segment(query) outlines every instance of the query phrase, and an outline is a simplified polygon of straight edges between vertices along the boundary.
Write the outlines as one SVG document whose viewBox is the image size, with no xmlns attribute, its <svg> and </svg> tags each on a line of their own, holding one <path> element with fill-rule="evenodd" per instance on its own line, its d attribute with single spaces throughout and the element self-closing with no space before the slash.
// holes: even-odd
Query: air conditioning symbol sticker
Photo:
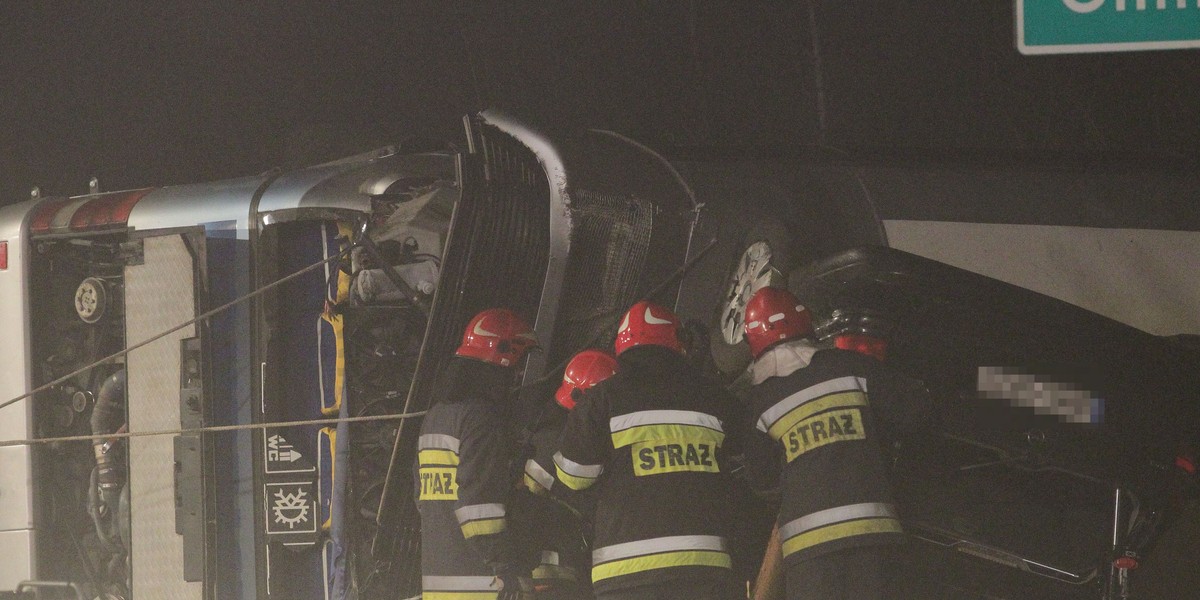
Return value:
<svg viewBox="0 0 1200 600">
<path fill-rule="evenodd" d="M 294 482 L 277 484 L 269 483 L 264 486 L 267 507 L 266 516 L 267 534 L 302 533 L 316 532 L 316 503 L 312 482 Z"/>
<path fill-rule="evenodd" d="M 272 511 L 274 515 L 274 522 L 278 524 L 284 524 L 290 529 L 294 529 L 296 525 L 306 522 L 310 519 L 309 510 L 309 502 L 306 498 L 307 494 L 304 489 L 298 487 L 294 493 L 286 493 L 281 489 L 274 492 Z"/>
</svg>

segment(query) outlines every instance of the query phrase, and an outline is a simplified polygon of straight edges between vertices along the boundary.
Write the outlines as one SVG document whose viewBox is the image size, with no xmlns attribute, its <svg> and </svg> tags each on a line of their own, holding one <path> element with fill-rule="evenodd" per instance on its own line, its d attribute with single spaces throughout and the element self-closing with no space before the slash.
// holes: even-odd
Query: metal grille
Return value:
<svg viewBox="0 0 1200 600">
<path fill-rule="evenodd" d="M 549 256 L 550 216 L 549 182 L 536 157 L 520 143 L 492 127 L 483 124 L 476 129 L 478 153 L 462 159 L 462 196 L 455 208 L 440 275 L 440 283 L 431 310 L 425 339 L 405 408 L 406 412 L 428 409 L 433 380 L 459 344 L 465 323 L 476 313 L 488 307 L 508 307 L 533 324 L 538 312 Z M 419 516 L 412 501 L 408 475 L 419 430 L 419 420 L 402 422 L 391 462 L 379 519 L 380 528 L 373 551 L 376 558 L 392 560 L 391 583 L 406 596 L 420 591 Z"/>
<path fill-rule="evenodd" d="M 456 209 L 447 245 L 439 287 L 430 316 L 430 322 L 406 411 L 426 410 L 432 379 L 457 347 L 467 321 L 480 310 L 492 307 L 509 307 L 531 324 L 536 319 L 547 268 L 550 227 L 549 183 L 535 156 L 512 138 L 487 126 L 480 126 L 482 164 L 472 167 L 470 156 L 464 167 L 463 195 Z M 478 175 L 481 165 L 485 182 L 481 184 L 470 180 Z"/>
<path fill-rule="evenodd" d="M 566 275 L 561 299 L 560 318 L 553 345 L 550 349 L 548 364 L 558 364 L 585 346 L 610 347 L 615 335 L 616 318 L 645 291 L 642 277 L 653 231 L 655 205 L 647 200 L 634 197 L 619 197 L 584 193 L 573 198 L 571 208 L 571 244 L 573 249 Z"/>
</svg>

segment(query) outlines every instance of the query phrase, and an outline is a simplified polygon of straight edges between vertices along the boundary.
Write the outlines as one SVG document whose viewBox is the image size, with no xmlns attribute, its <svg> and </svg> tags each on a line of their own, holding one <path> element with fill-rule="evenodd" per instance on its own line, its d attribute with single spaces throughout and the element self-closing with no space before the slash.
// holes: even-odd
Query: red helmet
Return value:
<svg viewBox="0 0 1200 600">
<path fill-rule="evenodd" d="M 513 366 L 522 359 L 528 350 L 539 345 L 531 328 L 518 316 L 510 310 L 501 308 L 486 309 L 479 313 L 467 324 L 460 347 L 456 351 L 456 355 L 506 367 Z"/>
<path fill-rule="evenodd" d="M 887 349 L 887 342 L 881 338 L 859 333 L 845 333 L 835 336 L 835 346 L 840 349 L 854 351 L 865 355 L 870 356 L 882 361 L 886 359 Z"/>
<path fill-rule="evenodd" d="M 884 315 L 868 309 L 838 309 L 833 311 L 829 322 L 822 324 L 818 333 L 823 339 L 833 335 L 836 348 L 853 351 L 882 360 L 886 360 L 888 349 L 888 339 L 893 329 L 893 325 Z"/>
<path fill-rule="evenodd" d="M 617 372 L 618 365 L 615 359 L 609 354 L 599 350 L 588 349 L 580 352 L 573 357 L 567 365 L 565 369 L 562 383 L 556 392 L 555 399 L 560 405 L 569 410 L 574 408 L 576 401 L 573 394 L 577 391 L 585 390 L 608 378 Z"/>
<path fill-rule="evenodd" d="M 630 348 L 641 345 L 655 345 L 664 347 L 683 354 L 683 348 L 677 334 L 680 324 L 678 317 L 670 310 L 649 301 L 644 300 L 636 303 L 626 313 L 619 327 L 615 342 L 615 352 L 617 356 Z"/>
<path fill-rule="evenodd" d="M 745 315 L 745 327 L 746 335 L 753 357 L 757 358 L 769 347 L 781 341 L 811 336 L 813 331 L 811 314 L 792 293 L 784 289 L 772 287 L 765 287 L 758 290 L 746 304 Z"/>
</svg>

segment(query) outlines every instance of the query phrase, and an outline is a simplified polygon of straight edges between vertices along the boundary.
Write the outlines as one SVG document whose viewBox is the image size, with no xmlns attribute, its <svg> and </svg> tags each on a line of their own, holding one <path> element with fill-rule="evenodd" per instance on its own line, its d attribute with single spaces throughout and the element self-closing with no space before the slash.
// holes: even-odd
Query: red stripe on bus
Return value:
<svg viewBox="0 0 1200 600">
<path fill-rule="evenodd" d="M 71 201 L 66 198 L 50 199 L 42 201 L 35 210 L 30 225 L 31 232 L 36 234 L 49 233 L 54 218 L 61 209 Z"/>
<path fill-rule="evenodd" d="M 71 231 L 82 231 L 124 227 L 132 210 L 138 201 L 152 190 L 151 188 L 134 191 L 108 194 L 89 201 L 80 206 L 71 217 L 70 226 Z"/>
</svg>

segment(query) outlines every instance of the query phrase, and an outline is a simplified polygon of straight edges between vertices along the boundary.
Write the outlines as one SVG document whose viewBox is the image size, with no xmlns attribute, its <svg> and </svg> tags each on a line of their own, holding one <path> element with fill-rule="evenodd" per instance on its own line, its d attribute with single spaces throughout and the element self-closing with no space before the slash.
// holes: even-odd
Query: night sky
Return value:
<svg viewBox="0 0 1200 600">
<path fill-rule="evenodd" d="M 1125 163 L 1192 169 L 1200 146 L 1200 50 L 1025 58 L 1014 49 L 1013 0 L 897 2 L 813 0 L 793 3 L 642 2 L 535 2 L 221 3 L 6 2 L 0 22 L 0 203 L 24 199 L 34 184 L 46 194 L 79 194 L 93 174 L 109 189 L 172 184 L 240 176 L 276 167 L 312 164 L 392 142 L 415 147 L 461 141 L 461 115 L 492 106 L 540 121 L 617 130 L 672 156 L 775 156 L 823 149 L 852 155 L 1030 157 L 1070 161 L 1118 158 Z"/>
<path fill-rule="evenodd" d="M 0 13 L 0 204 L 22 201 L 36 184 L 44 195 L 80 195 L 94 174 L 106 190 L 196 182 L 255 174 L 271 168 L 309 165 L 392 143 L 415 149 L 461 142 L 461 115 L 494 106 L 536 121 L 613 129 L 674 157 L 803 156 L 828 152 L 886 160 L 1032 160 L 1068 166 L 1099 163 L 1197 173 L 1200 161 L 1200 50 L 1027 57 L 1015 50 L 1013 0 L 804 0 L 763 3 L 725 2 L 312 2 L 5 2 Z M 1157 566 L 1161 571 L 1195 572 L 1195 555 L 1173 552 Z"/>
</svg>

